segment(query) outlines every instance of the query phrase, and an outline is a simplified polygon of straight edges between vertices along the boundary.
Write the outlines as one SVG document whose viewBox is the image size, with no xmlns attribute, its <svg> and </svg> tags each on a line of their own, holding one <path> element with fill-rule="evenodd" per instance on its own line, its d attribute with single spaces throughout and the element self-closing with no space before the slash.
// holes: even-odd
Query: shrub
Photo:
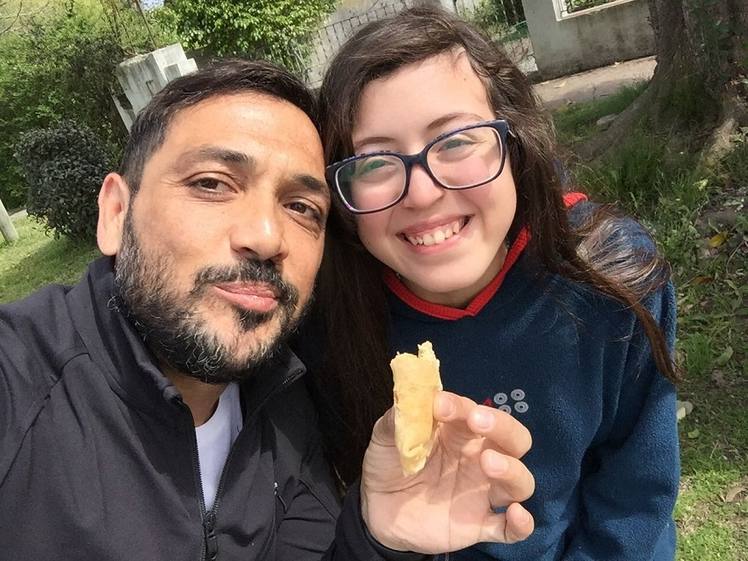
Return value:
<svg viewBox="0 0 748 561">
<path fill-rule="evenodd" d="M 302 71 L 309 48 L 308 36 L 335 6 L 335 0 L 276 0 L 272 2 L 252 0 L 170 0 L 165 10 L 171 11 L 176 28 L 187 48 L 200 50 L 203 55 L 223 57 L 228 56 L 240 56 L 248 58 L 267 58 L 296 71 Z"/>
<path fill-rule="evenodd" d="M 27 0 L 22 11 L 13 8 L 12 16 L 19 15 L 13 27 L 0 35 L 0 198 L 10 210 L 25 204 L 27 190 L 19 167 L 13 157 L 19 139 L 24 132 L 68 119 L 87 125 L 96 132 L 113 160 L 117 158 L 127 138 L 127 133 L 112 99 L 112 92 L 121 90 L 114 74 L 117 63 L 131 56 L 174 42 L 175 36 L 161 28 L 161 23 L 154 18 L 158 11 L 147 11 L 154 42 L 136 9 L 126 7 L 126 2 L 101 2 L 97 0 L 53 1 L 36 2 L 38 8 L 31 9 Z M 0 32 L 4 29 L 2 6 L 8 2 L 0 0 Z"/>
<path fill-rule="evenodd" d="M 27 210 L 30 215 L 43 222 L 53 231 L 56 239 L 61 235 L 80 240 L 92 240 L 95 234 L 97 217 L 97 194 L 102 180 L 109 168 L 106 155 L 101 142 L 87 126 L 73 121 L 63 121 L 52 127 L 32 130 L 22 135 L 15 154 L 29 187 Z"/>
</svg>

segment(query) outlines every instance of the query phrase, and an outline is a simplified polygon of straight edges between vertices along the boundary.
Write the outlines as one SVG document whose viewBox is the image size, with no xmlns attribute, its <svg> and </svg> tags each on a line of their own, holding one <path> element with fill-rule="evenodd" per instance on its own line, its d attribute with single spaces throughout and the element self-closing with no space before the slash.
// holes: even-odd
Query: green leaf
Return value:
<svg viewBox="0 0 748 561">
<path fill-rule="evenodd" d="M 715 360 L 715 364 L 719 366 L 725 366 L 732 357 L 734 353 L 733 347 L 728 345 L 725 349 Z"/>
</svg>

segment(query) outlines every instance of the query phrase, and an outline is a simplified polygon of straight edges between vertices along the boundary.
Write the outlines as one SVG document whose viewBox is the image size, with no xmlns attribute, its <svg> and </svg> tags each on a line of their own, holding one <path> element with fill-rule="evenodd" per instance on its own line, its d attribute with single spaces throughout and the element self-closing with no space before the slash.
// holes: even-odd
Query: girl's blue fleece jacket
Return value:
<svg viewBox="0 0 748 561">
<path fill-rule="evenodd" d="M 487 544 L 449 555 L 452 560 L 553 561 L 672 561 L 675 549 L 675 531 L 672 515 L 679 482 L 679 458 L 674 386 L 657 371 L 644 333 L 633 311 L 592 289 L 559 276 L 541 272 L 531 256 L 512 247 L 517 261 L 500 274 L 500 287 L 493 283 L 464 311 L 421 302 L 391 273 L 387 278 L 392 318 L 392 352 L 415 352 L 417 344 L 430 339 L 440 361 L 444 388 L 512 414 L 532 432 L 533 447 L 523 460 L 536 478 L 536 494 L 524 504 L 535 517 L 536 531 L 527 541 L 511 545 Z M 675 302 L 673 285 L 668 283 L 646 300 L 647 307 L 664 330 L 671 348 L 675 337 Z M 643 254 L 655 250 L 651 240 L 635 221 L 623 220 L 620 243 L 634 243 Z M 591 203 L 579 203 L 571 210 L 572 216 L 589 212 Z"/>
</svg>

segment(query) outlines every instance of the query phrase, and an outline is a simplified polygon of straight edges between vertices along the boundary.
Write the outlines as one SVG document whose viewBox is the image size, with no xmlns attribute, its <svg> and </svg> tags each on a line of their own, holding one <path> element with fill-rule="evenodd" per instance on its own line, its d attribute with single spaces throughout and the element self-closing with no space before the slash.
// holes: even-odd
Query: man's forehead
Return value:
<svg viewBox="0 0 748 561">
<path fill-rule="evenodd" d="M 171 124 L 178 126 L 183 123 L 198 120 L 230 119 L 235 118 L 238 112 L 244 117 L 264 121 L 297 121 L 316 130 L 309 116 L 299 107 L 284 99 L 260 92 L 246 91 L 241 93 L 229 94 L 216 94 L 187 107 L 178 110 L 171 119 Z"/>
<path fill-rule="evenodd" d="M 216 95 L 176 112 L 164 134 L 164 140 L 157 152 L 167 152 L 169 160 L 186 164 L 209 159 L 234 163 L 253 164 L 251 151 L 268 145 L 278 149 L 282 144 L 284 156 L 292 152 L 298 157 L 310 160 L 324 168 L 321 143 L 318 132 L 308 115 L 288 101 L 265 94 L 248 92 L 243 94 Z"/>
</svg>

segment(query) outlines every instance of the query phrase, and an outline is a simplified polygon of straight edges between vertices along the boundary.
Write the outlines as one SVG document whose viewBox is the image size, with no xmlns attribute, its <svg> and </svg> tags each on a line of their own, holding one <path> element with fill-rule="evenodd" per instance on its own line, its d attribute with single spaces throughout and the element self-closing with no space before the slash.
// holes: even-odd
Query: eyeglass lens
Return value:
<svg viewBox="0 0 748 561">
<path fill-rule="evenodd" d="M 445 188 L 462 189 L 480 185 L 496 177 L 501 169 L 503 148 L 499 132 L 493 128 L 487 126 L 458 131 L 441 139 L 430 147 L 426 155 L 426 161 L 432 176 Z M 374 155 L 354 160 L 338 169 L 336 181 L 342 196 L 351 207 L 359 211 L 375 210 L 388 206 L 399 199 L 405 190 L 407 174 L 405 164 L 399 157 L 392 155 Z"/>
</svg>

